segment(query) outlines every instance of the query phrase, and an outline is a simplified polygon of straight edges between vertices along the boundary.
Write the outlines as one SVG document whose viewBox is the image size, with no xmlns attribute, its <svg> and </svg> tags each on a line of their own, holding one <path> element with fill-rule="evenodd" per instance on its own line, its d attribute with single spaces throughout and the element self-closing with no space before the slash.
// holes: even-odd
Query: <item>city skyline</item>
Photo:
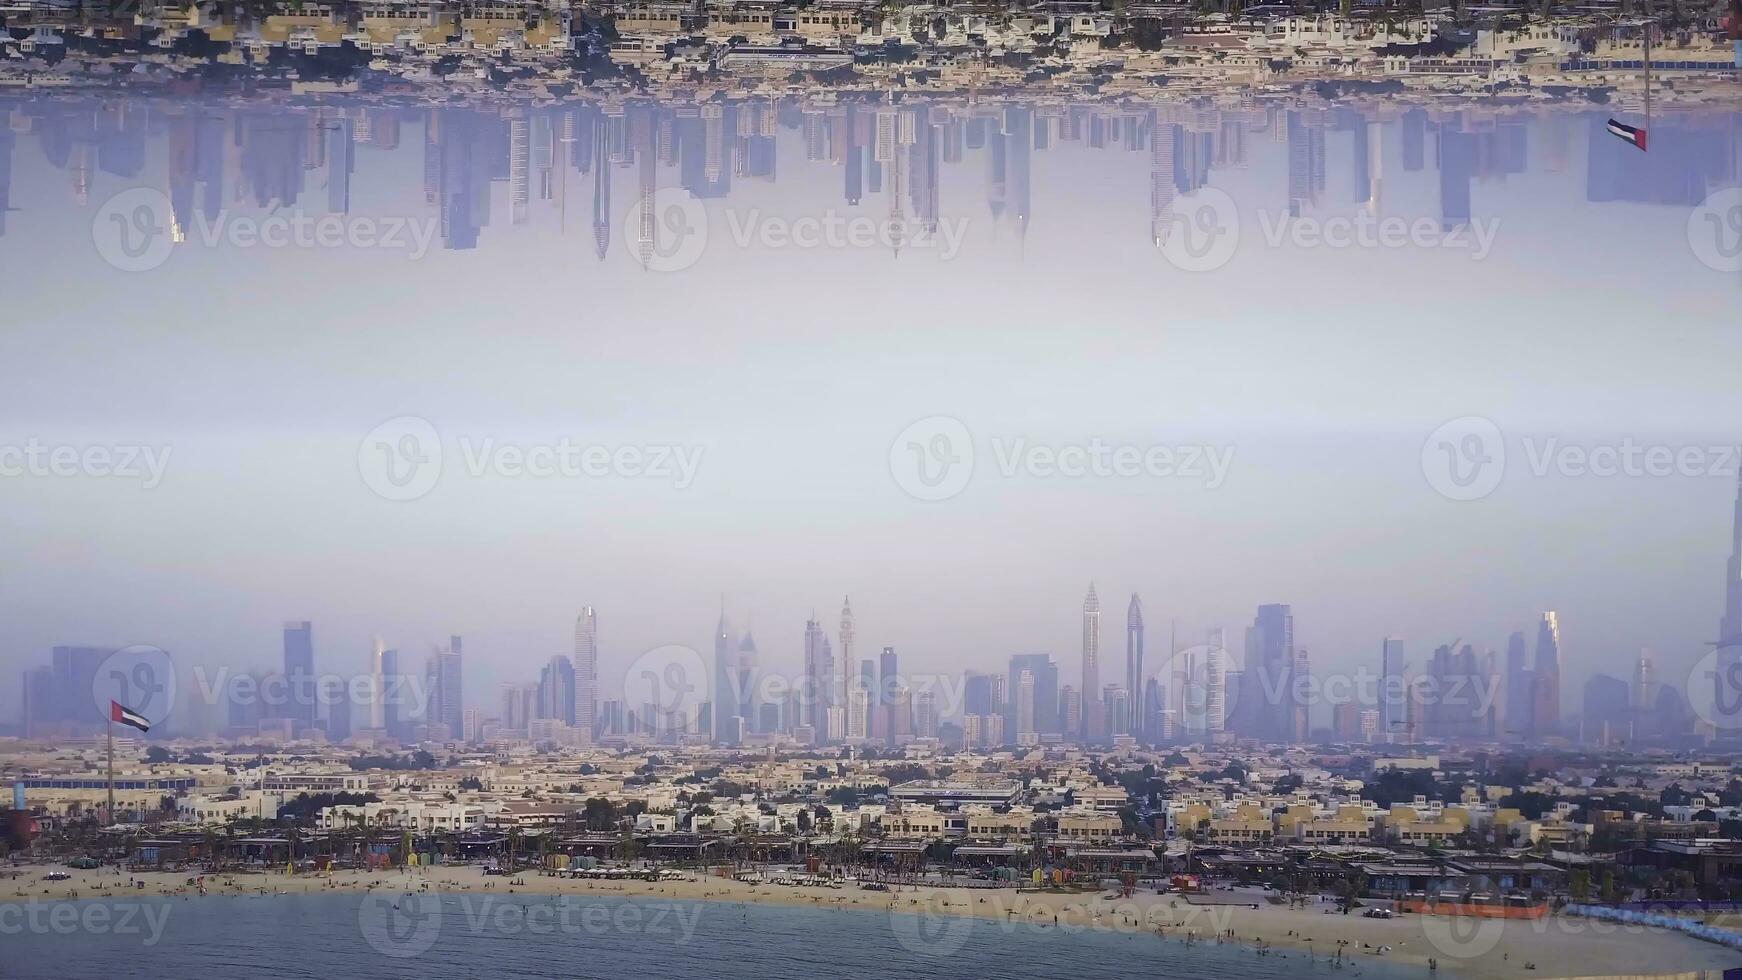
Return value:
<svg viewBox="0 0 1742 980">
<path fill-rule="evenodd" d="M 641 274 L 623 239 L 640 170 L 614 166 L 608 258 L 600 268 L 584 204 L 570 207 L 566 237 L 538 192 L 528 197 L 528 225 L 492 224 L 476 250 L 432 253 L 419 263 L 373 253 L 188 248 L 118 291 L 81 287 L 119 274 L 90 245 L 92 221 L 106 196 L 129 184 L 166 188 L 177 117 L 143 110 L 81 136 L 93 114 L 76 106 L 34 116 L 11 143 L 12 211 L 0 252 L 14 269 L 39 247 L 68 256 L 23 305 L 7 343 L 19 370 L 0 394 L 12 442 L 161 444 L 174 450 L 162 487 L 113 481 L 0 480 L 21 556 L 0 592 L 0 668 L 15 676 L 59 645 L 152 643 L 196 663 L 279 664 L 285 614 L 317 624 L 320 650 L 368 652 L 377 633 L 412 662 L 457 632 L 467 638 L 467 704 L 493 708 L 499 684 L 527 684 L 554 654 L 577 658 L 574 595 L 610 614 L 598 667 L 605 690 L 634 654 L 672 642 L 706 651 L 720 588 L 758 621 L 766 660 L 791 664 L 808 614 L 830 625 L 842 593 L 859 599 L 853 655 L 829 658 L 835 675 L 887 645 L 904 661 L 997 672 L 1011 652 L 1049 652 L 1081 696 L 1079 597 L 1090 580 L 1112 595 L 1143 595 L 1151 662 L 1164 629 L 1194 642 L 1221 626 L 1235 647 L 1258 602 L 1290 603 L 1315 672 L 1371 661 L 1380 637 L 1402 634 L 1418 663 L 1454 637 L 1497 649 L 1554 608 L 1575 658 L 1564 665 L 1560 700 L 1571 713 L 1591 673 L 1631 677 L 1640 648 L 1653 648 L 1659 677 L 1685 675 L 1712 643 L 1734 476 L 1607 480 L 1532 469 L 1556 445 L 1730 446 L 1722 420 L 1742 410 L 1721 369 L 1742 351 L 1729 326 L 1736 283 L 1694 262 L 1685 248 L 1690 193 L 1729 172 L 1736 118 L 1694 112 L 1658 127 L 1696 150 L 1636 165 L 1590 115 L 1473 110 L 1446 120 L 1372 108 L 1299 111 L 1293 150 L 1285 111 L 1189 117 L 1174 147 L 1197 140 L 1191 179 L 1273 210 L 1310 195 L 1322 170 L 1325 215 L 1364 205 L 1380 172 L 1383 208 L 1441 218 L 1435 127 L 1472 130 L 1471 220 L 1504 219 L 1504 263 L 1404 251 L 1335 254 L 1253 244 L 1224 269 L 1197 275 L 1169 266 L 1150 239 L 1154 156 L 1125 139 L 1153 110 L 987 108 L 987 146 L 967 151 L 968 118 L 946 104 L 938 128 L 962 128 L 964 159 L 938 165 L 939 216 L 983 215 L 954 262 L 729 247 L 729 220 L 702 261 L 670 278 Z M 587 446 L 692 445 L 704 449 L 693 486 L 630 478 L 535 480 L 466 472 L 469 454 L 572 438 Z M 1069 479 L 1004 469 L 1018 442 L 1055 449 L 1094 441 L 1214 447 L 1232 456 L 1227 480 Z M 350 213 L 400 201 L 408 214 L 439 215 L 425 196 L 424 113 L 399 114 L 398 137 L 373 106 L 351 118 Z M 764 103 L 778 182 L 734 180 L 732 206 L 792 215 L 845 202 L 846 160 L 809 159 L 803 107 Z M 358 446 L 383 419 L 426 418 L 446 443 L 448 474 L 425 498 L 390 503 L 358 478 Z M 1449 501 L 1422 477 L 1423 443 L 1445 422 L 1474 415 L 1493 420 L 1510 441 L 1506 481 L 1486 500 Z M 958 418 L 976 441 L 976 473 L 958 498 L 924 502 L 890 477 L 890 443 L 917 418 Z M 295 157 L 331 144 L 326 115 L 259 107 L 240 128 L 261 130 L 244 186 L 332 204 L 325 170 L 274 165 L 289 144 L 268 122 L 294 121 Z M 1604 324 L 1656 323 L 1669 296 L 1682 345 L 1562 316 L 1569 283 L 1588 290 L 1644 271 L 1658 287 L 1604 293 Z M 511 119 L 462 110 L 488 131 L 492 213 L 512 215 Z M 998 184 L 992 124 L 1029 133 L 1026 177 L 1008 152 Z M 230 283 L 193 322 L 182 314 L 189 277 Z M 510 301 L 494 288 L 452 288 L 517 274 L 544 285 Z M 664 112 L 647 109 L 594 131 L 657 132 Z M 89 154 L 86 205 L 68 200 L 78 145 Z M 682 183 L 683 145 L 668 164 L 653 152 L 659 187 Z M 1226 303 L 1252 275 L 1274 281 L 1234 314 Z M 694 297 L 742 298 L 698 323 Z M 1334 302 L 1345 276 L 1358 280 L 1362 304 Z M 860 212 L 883 217 L 889 202 L 864 190 Z M 0 689 L 0 715 L 17 717 L 21 693 Z M 818 345 L 814 311 L 830 311 L 830 344 Z M 1124 677 L 1116 643 L 1099 684 Z M 1156 289 L 1083 287 L 1101 281 L 1156 282 Z M 1655 406 L 1649 428 L 1628 407 L 1640 400 Z M 297 283 L 298 304 L 262 302 Z M 1430 301 L 1454 277 L 1459 303 Z"/>
</svg>

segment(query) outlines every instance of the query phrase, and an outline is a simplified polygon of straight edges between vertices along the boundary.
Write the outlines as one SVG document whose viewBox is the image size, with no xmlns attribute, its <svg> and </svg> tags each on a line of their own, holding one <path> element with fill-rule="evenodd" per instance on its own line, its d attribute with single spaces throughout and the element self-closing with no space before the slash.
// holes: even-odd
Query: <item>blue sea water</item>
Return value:
<svg viewBox="0 0 1742 980">
<path fill-rule="evenodd" d="M 970 977 L 983 980 L 1077 976 L 1123 976 L 1177 980 L 1310 980 L 1321 977 L 1403 980 L 1423 973 L 1366 959 L 1339 969 L 1298 952 L 1260 956 L 1248 949 L 1159 937 L 1148 932 L 1061 928 L 919 915 L 614 897 L 453 894 L 412 896 L 376 893 L 78 901 L 0 907 L 0 978 L 227 978 L 282 977 L 332 979 L 355 977 L 475 978 L 496 976 L 546 978 L 696 977 L 735 980 Z"/>
</svg>

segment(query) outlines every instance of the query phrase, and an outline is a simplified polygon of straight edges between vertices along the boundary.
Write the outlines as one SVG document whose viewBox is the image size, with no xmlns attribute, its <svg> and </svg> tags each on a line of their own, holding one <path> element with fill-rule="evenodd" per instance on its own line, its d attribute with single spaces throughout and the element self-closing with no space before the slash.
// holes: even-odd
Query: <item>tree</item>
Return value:
<svg viewBox="0 0 1742 980">
<path fill-rule="evenodd" d="M 617 826 L 619 819 L 618 807 L 608 799 L 594 797 L 586 802 L 583 809 L 583 818 L 589 830 L 598 831 L 610 830 Z"/>
<path fill-rule="evenodd" d="M 1569 877 L 1568 888 L 1569 895 L 1576 901 L 1582 903 L 1589 901 L 1591 893 L 1591 880 L 1589 872 L 1584 869 L 1574 869 Z"/>
</svg>

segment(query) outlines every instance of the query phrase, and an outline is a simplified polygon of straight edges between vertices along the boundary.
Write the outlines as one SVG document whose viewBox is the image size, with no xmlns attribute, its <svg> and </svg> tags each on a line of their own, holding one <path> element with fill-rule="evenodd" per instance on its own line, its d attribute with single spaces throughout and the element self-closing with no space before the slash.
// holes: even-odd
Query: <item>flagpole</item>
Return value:
<svg viewBox="0 0 1742 980">
<path fill-rule="evenodd" d="M 113 740 L 113 724 L 111 711 L 110 717 L 106 722 L 107 772 L 107 822 L 111 824 L 115 823 L 114 806 L 114 771 Z"/>
<path fill-rule="evenodd" d="M 1650 21 L 1645 25 L 1643 57 L 1645 90 L 1644 96 L 1646 120 L 1646 127 L 1648 134 L 1652 124 L 1651 103 L 1651 50 L 1650 45 L 1653 26 Z"/>
</svg>

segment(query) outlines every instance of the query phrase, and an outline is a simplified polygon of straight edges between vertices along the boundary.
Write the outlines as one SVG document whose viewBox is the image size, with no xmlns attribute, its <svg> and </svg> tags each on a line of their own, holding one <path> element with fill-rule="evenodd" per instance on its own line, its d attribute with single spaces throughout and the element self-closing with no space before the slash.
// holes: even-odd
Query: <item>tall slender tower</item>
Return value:
<svg viewBox="0 0 1742 980">
<path fill-rule="evenodd" d="M 1742 726 L 1742 474 L 1739 474 L 1738 493 L 1734 508 L 1732 546 L 1727 565 L 1724 614 L 1721 620 L 1713 676 L 1713 720 L 1720 733 L 1735 732 Z"/>
<path fill-rule="evenodd" d="M 1523 631 L 1515 631 L 1509 636 L 1505 667 L 1505 704 L 1501 729 L 1509 740 L 1529 740 L 1534 734 L 1535 693 L 1534 674 L 1527 661 L 1527 641 Z"/>
<path fill-rule="evenodd" d="M 757 686 L 757 676 L 759 672 L 759 652 L 755 643 L 751 626 L 747 623 L 746 631 L 738 646 L 733 677 L 733 692 L 737 715 L 743 719 L 742 731 L 754 731 L 757 723 L 758 705 L 756 700 Z"/>
<path fill-rule="evenodd" d="M 1391 636 L 1382 641 L 1378 727 L 1380 739 L 1390 741 L 1397 733 L 1393 732 L 1393 725 L 1402 723 L 1405 643 L 1401 637 Z"/>
<path fill-rule="evenodd" d="M 1090 702 L 1100 690 L 1099 677 L 1100 603 L 1092 582 L 1083 604 L 1082 639 L 1082 684 L 1080 689 L 1083 703 L 1081 733 L 1086 738 L 1093 736 L 1095 712 L 1090 709 Z"/>
<path fill-rule="evenodd" d="M 855 668 L 854 647 L 855 634 L 853 616 L 850 604 L 850 597 L 844 596 L 839 628 L 839 652 L 840 662 L 839 679 L 841 703 L 845 703 L 845 699 L 853 686 L 852 672 Z"/>
<path fill-rule="evenodd" d="M 826 633 L 813 616 L 806 624 L 804 638 L 804 681 L 801 705 L 801 723 L 812 727 L 815 739 L 819 745 L 828 737 L 828 718 L 831 705 L 827 688 L 832 686 L 833 659 Z"/>
<path fill-rule="evenodd" d="M 1137 594 L 1133 592 L 1128 605 L 1127 631 L 1126 676 L 1125 689 L 1136 704 L 1142 705 L 1144 666 L 1144 631 L 1141 602 Z M 1128 712 L 1127 717 L 1126 733 L 1135 734 L 1142 738 L 1154 738 L 1153 733 L 1148 732 L 1144 726 L 1146 711 L 1140 709 Z"/>
<path fill-rule="evenodd" d="M 1213 736 L 1224 731 L 1226 719 L 1226 654 L 1223 628 L 1215 627 L 1208 632 L 1206 644 L 1204 727 L 1206 735 Z"/>
<path fill-rule="evenodd" d="M 1560 727 L 1560 699 L 1561 645 L 1557 614 L 1552 610 L 1542 614 L 1537 639 L 1534 685 L 1534 721 L 1535 733 L 1538 737 L 1558 735 Z"/>
<path fill-rule="evenodd" d="M 575 630 L 576 725 L 585 732 L 589 740 L 594 739 L 598 715 L 598 692 L 596 626 L 596 615 L 593 607 L 585 606 L 577 619 Z"/>
<path fill-rule="evenodd" d="M 284 715 L 306 726 L 310 726 L 315 722 L 317 701 L 313 666 L 312 625 L 308 620 L 285 623 L 283 634 L 283 674 L 290 693 L 290 704 Z"/>
<path fill-rule="evenodd" d="M 737 697 L 733 682 L 735 678 L 733 644 L 722 594 L 720 615 L 714 639 L 714 656 L 713 671 L 714 675 L 712 712 L 713 735 L 716 742 L 726 742 L 731 731 L 731 720 L 737 713 Z"/>
<path fill-rule="evenodd" d="M 386 713 L 385 648 L 383 640 L 377 636 L 373 641 L 371 656 L 370 685 L 370 727 L 378 731 L 386 728 Z"/>
</svg>

